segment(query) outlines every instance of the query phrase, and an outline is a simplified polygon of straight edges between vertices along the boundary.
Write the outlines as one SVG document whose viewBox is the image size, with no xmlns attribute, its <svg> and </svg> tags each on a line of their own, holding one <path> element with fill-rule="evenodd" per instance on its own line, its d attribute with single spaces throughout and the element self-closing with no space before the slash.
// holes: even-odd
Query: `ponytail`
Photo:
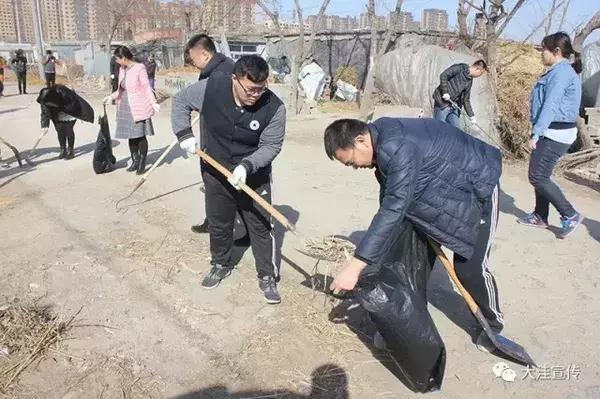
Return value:
<svg viewBox="0 0 600 399">
<path fill-rule="evenodd" d="M 564 32 L 557 32 L 543 38 L 542 43 L 543 48 L 553 53 L 554 53 L 559 49 L 563 57 L 569 60 L 571 65 L 577 74 L 582 73 L 582 63 L 580 53 L 574 50 L 572 46 L 571 40 L 568 34 Z"/>
</svg>

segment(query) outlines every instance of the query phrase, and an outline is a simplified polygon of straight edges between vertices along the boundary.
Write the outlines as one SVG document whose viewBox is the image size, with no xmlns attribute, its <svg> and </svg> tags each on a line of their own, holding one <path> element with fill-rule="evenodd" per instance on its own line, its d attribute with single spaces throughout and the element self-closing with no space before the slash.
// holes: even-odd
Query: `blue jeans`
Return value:
<svg viewBox="0 0 600 399">
<path fill-rule="evenodd" d="M 562 156 L 565 155 L 570 147 L 570 144 L 565 144 L 554 141 L 545 137 L 541 137 L 537 143 L 536 149 L 533 151 L 530 159 L 528 177 L 535 190 L 535 212 L 543 221 L 548 222 L 549 206 L 551 204 L 555 207 L 562 217 L 573 217 L 577 212 L 551 177 L 554 168 Z"/>
<path fill-rule="evenodd" d="M 461 111 L 451 106 L 447 106 L 442 108 L 440 107 L 434 106 L 434 118 L 440 121 L 451 124 L 451 125 L 460 129 L 460 119 Z"/>
</svg>

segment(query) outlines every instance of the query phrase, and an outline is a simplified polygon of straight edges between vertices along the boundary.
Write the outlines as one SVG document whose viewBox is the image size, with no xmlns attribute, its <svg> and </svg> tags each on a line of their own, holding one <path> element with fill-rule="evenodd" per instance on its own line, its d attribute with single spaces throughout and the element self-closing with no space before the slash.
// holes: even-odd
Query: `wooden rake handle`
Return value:
<svg viewBox="0 0 600 399">
<path fill-rule="evenodd" d="M 438 243 L 429 238 L 428 239 L 430 244 L 436 253 L 450 277 L 459 290 L 461 294 L 466 302 L 469 308 L 473 314 L 478 314 L 480 311 L 479 307 L 470 294 L 462 284 L 459 279 L 455 271 L 454 265 L 447 257 L 442 250 Z"/>
<path fill-rule="evenodd" d="M 244 183 L 240 182 L 238 183 L 240 188 L 273 217 L 288 230 L 292 232 L 296 232 L 296 227 L 282 214 L 251 188 Z M 202 158 L 207 163 L 214 168 L 225 177 L 228 178 L 232 177 L 232 173 L 220 164 L 220 163 L 200 149 L 196 149 L 196 154 Z"/>
</svg>

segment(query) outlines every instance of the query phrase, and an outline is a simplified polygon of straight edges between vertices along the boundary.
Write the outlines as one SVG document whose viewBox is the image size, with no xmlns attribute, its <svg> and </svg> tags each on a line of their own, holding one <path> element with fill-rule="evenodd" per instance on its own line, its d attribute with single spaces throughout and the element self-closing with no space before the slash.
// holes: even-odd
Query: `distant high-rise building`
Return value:
<svg viewBox="0 0 600 399">
<path fill-rule="evenodd" d="M 0 0 L 0 9 L 2 9 L 2 12 L 0 12 L 0 40 L 12 42 L 17 41 L 17 32 L 15 26 L 15 13 L 13 9 L 13 0 Z"/>
<path fill-rule="evenodd" d="M 204 29 L 212 31 L 222 28 L 229 32 L 245 32 L 252 31 L 255 25 L 256 0 L 206 0 L 202 3 L 203 11 L 203 19 Z"/>
<path fill-rule="evenodd" d="M 419 30 L 419 21 L 414 21 L 412 13 L 408 12 L 400 12 L 397 21 L 396 25 L 396 29 L 402 31 L 408 31 Z M 388 18 L 391 21 L 393 14 L 391 12 Z"/>
<path fill-rule="evenodd" d="M 5 18 L 12 18 L 12 30 L 7 25 L 6 29 L 9 37 L 17 42 L 32 43 L 34 39 L 33 11 L 32 6 L 33 4 L 31 0 L 9 0 L 11 1 L 5 2 L 6 8 L 1 11 L 5 16 Z M 7 38 L 4 40 L 8 40 L 8 36 Z M 15 33 L 10 33 L 11 31 Z"/>
<path fill-rule="evenodd" d="M 424 9 L 422 13 L 421 26 L 422 29 L 428 31 L 448 31 L 448 15 L 446 10 L 436 9 Z"/>
<path fill-rule="evenodd" d="M 371 29 L 371 24 L 370 19 L 368 13 L 361 13 L 359 17 L 359 22 L 358 24 L 360 29 Z M 376 29 L 381 30 L 387 29 L 388 24 L 388 18 L 385 16 L 375 16 L 375 25 Z"/>
</svg>

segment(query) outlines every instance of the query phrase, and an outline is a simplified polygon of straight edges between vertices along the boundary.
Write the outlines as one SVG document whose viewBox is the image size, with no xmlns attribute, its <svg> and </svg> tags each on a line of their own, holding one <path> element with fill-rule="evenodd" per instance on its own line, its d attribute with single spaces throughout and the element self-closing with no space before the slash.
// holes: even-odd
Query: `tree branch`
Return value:
<svg viewBox="0 0 600 399">
<path fill-rule="evenodd" d="M 562 31 L 566 19 L 566 15 L 567 15 L 570 3 L 570 0 L 567 0 L 563 8 L 562 17 L 561 15 L 560 23 L 558 29 L 558 31 Z"/>
<path fill-rule="evenodd" d="M 595 30 L 600 28 L 600 11 L 597 11 L 595 15 L 581 28 L 576 32 L 573 42 L 573 46 L 577 51 L 581 51 L 583 44 L 588 36 Z"/>
<path fill-rule="evenodd" d="M 514 16 L 520 7 L 524 4 L 526 0 L 518 0 L 514 7 L 506 17 L 500 27 L 497 30 L 495 35 L 500 36 L 508 24 Z"/>
<path fill-rule="evenodd" d="M 323 0 L 318 14 L 315 22 L 315 26 L 312 28 L 308 46 L 308 51 L 306 55 L 306 59 L 312 56 L 313 48 L 318 28 L 320 25 L 321 20 L 326 10 L 330 0 Z M 296 4 L 298 4 L 298 0 L 295 0 Z M 297 5 L 298 9 L 300 7 Z M 300 14 L 301 16 L 301 9 Z"/>
<path fill-rule="evenodd" d="M 476 10 L 482 13 L 486 18 L 487 19 L 489 19 L 489 15 L 485 8 L 481 6 L 479 6 L 475 4 L 470 0 L 464 0 L 464 1 Z"/>
</svg>

